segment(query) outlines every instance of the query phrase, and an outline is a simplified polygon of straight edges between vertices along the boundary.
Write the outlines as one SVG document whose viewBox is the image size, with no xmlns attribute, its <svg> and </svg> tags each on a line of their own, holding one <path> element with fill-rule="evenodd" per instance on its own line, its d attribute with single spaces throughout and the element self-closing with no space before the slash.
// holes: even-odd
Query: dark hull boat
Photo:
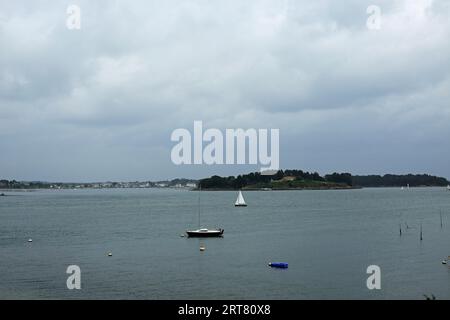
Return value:
<svg viewBox="0 0 450 320">
<path fill-rule="evenodd" d="M 199 192 L 199 196 L 198 201 L 199 201 L 198 212 L 198 228 L 200 229 L 194 230 L 187 230 L 186 232 L 188 237 L 206 238 L 217 237 L 222 237 L 224 230 L 220 228 L 218 229 L 209 229 L 202 227 L 201 228 L 200 215 L 200 192 Z M 201 184 L 199 187 L 199 191 L 201 190 Z M 202 251 L 205 249 L 201 250 Z"/>
<path fill-rule="evenodd" d="M 199 237 L 203 238 L 208 237 L 222 237 L 223 235 L 224 230 L 222 229 L 215 229 L 211 230 L 207 229 L 200 229 L 196 230 L 186 231 L 188 237 Z"/>
</svg>

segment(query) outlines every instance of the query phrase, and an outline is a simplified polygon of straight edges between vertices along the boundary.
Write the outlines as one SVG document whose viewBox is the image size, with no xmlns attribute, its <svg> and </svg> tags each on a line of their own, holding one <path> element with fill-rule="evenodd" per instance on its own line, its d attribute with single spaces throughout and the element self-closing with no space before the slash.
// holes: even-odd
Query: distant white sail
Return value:
<svg viewBox="0 0 450 320">
<path fill-rule="evenodd" d="M 448 185 L 447 188 L 448 191 L 450 191 L 450 185 Z"/>
<path fill-rule="evenodd" d="M 245 206 L 248 204 L 246 204 L 243 196 L 241 191 L 240 190 L 237 198 L 237 199 L 235 203 L 235 206 Z"/>
</svg>

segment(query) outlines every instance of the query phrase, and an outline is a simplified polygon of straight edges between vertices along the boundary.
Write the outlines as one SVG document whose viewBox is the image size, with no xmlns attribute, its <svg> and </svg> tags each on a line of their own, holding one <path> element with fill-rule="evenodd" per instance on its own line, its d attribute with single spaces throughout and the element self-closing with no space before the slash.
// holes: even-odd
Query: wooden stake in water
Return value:
<svg viewBox="0 0 450 320">
<path fill-rule="evenodd" d="M 423 239 L 422 227 L 422 223 L 421 222 L 420 229 L 420 241 L 424 240 Z"/>
<path fill-rule="evenodd" d="M 399 224 L 399 233 L 401 237 L 402 235 L 402 233 L 401 224 Z"/>
<path fill-rule="evenodd" d="M 441 230 L 443 226 L 442 215 L 442 211 L 440 211 L 440 224 Z"/>
</svg>

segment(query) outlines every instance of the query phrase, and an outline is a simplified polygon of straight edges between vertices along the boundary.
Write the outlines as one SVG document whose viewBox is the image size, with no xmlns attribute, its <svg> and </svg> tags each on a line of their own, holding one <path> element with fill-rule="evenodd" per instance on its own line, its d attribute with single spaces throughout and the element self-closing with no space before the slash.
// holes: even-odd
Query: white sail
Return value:
<svg viewBox="0 0 450 320">
<path fill-rule="evenodd" d="M 240 190 L 237 198 L 237 199 L 235 203 L 235 206 L 246 206 L 246 204 L 241 191 Z"/>
</svg>

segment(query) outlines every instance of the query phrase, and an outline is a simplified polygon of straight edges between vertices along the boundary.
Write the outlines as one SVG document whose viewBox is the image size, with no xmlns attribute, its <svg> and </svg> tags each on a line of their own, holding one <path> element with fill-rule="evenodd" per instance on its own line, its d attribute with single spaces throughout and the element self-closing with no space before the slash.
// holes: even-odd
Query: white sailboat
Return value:
<svg viewBox="0 0 450 320">
<path fill-rule="evenodd" d="M 447 186 L 447 191 L 450 191 L 450 185 Z"/>
<path fill-rule="evenodd" d="M 245 201 L 241 191 L 240 190 L 236 201 L 235 204 L 236 207 L 243 207 L 247 206 L 247 205 Z"/>
</svg>

